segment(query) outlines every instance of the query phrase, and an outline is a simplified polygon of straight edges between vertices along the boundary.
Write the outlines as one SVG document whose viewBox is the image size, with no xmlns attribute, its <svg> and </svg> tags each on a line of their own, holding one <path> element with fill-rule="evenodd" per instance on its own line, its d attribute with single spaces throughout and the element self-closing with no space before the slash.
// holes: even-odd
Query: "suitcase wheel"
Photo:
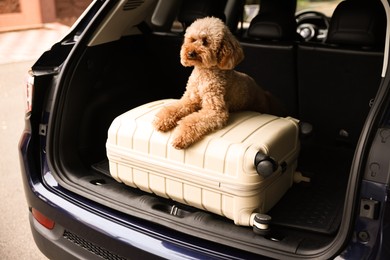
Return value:
<svg viewBox="0 0 390 260">
<path fill-rule="evenodd" d="M 278 167 L 278 163 L 272 158 L 260 152 L 257 152 L 254 163 L 258 174 L 265 178 L 270 176 L 272 173 L 276 171 Z"/>
<path fill-rule="evenodd" d="M 270 225 L 269 227 L 272 217 L 266 214 L 264 214 L 256 213 L 253 222 L 253 231 L 254 233 L 262 236 L 267 235 L 270 231 Z"/>
</svg>

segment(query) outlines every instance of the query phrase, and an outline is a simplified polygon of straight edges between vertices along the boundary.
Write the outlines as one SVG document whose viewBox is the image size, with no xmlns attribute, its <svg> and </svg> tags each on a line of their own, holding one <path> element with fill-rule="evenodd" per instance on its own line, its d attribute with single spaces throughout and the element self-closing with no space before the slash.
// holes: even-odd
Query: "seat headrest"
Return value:
<svg viewBox="0 0 390 260">
<path fill-rule="evenodd" d="M 357 45 L 367 47 L 383 46 L 386 26 L 386 16 L 382 5 L 379 0 L 378 1 L 374 0 L 365 1 L 357 0 L 347 0 L 340 3 L 336 8 L 331 19 L 327 38 L 326 42 L 332 44 Z"/>
<path fill-rule="evenodd" d="M 264 39 L 277 40 L 291 40 L 295 39 L 296 35 L 296 23 L 295 16 L 296 4 L 296 0 L 262 0 L 260 6 L 260 10 L 256 17 L 252 20 L 248 30 L 248 36 L 256 38 Z"/>
<path fill-rule="evenodd" d="M 198 18 L 202 18 L 208 16 L 212 16 L 217 17 L 224 21 L 226 20 L 224 12 L 227 0 L 210 0 L 192 1 L 186 0 L 182 2 L 178 16 L 178 21 L 185 25 L 187 27 Z"/>
</svg>

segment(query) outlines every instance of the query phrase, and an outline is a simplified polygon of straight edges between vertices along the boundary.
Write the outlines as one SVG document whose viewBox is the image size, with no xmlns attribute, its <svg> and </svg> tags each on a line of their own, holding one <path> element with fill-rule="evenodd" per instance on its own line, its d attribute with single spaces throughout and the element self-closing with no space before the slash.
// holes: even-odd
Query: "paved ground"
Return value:
<svg viewBox="0 0 390 260">
<path fill-rule="evenodd" d="M 35 60 L 43 52 L 51 47 L 53 43 L 61 39 L 66 33 L 70 28 L 59 23 L 45 24 L 44 27 L 40 29 L 9 32 L 0 33 L 0 64 L 7 64 L 22 61 Z"/>
<path fill-rule="evenodd" d="M 17 146 L 24 124 L 24 88 L 27 72 L 42 52 L 50 48 L 52 44 L 62 38 L 69 28 L 58 24 L 50 24 L 41 29 L 14 32 L 0 33 L 0 179 L 1 177 L 0 186 L 1 209 L 0 220 L 0 258 L 6 260 L 11 260 L 27 259 L 36 260 L 46 259 L 36 246 L 31 235 L 28 219 L 28 210 L 24 195 L 21 178 Z"/>
</svg>

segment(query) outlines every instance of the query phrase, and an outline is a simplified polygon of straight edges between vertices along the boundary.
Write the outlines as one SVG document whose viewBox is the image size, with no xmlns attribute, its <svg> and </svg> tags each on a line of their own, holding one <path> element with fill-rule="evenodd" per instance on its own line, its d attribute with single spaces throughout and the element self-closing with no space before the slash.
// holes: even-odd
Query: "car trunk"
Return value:
<svg viewBox="0 0 390 260">
<path fill-rule="evenodd" d="M 300 254 L 309 255 L 323 250 L 332 244 L 337 237 L 342 217 L 347 186 L 356 145 L 338 140 L 330 142 L 313 134 L 301 136 L 301 149 L 298 160 L 298 170 L 305 176 L 310 177 L 310 182 L 302 182 L 294 184 L 278 203 L 268 213 L 273 219 L 271 232 L 265 236 L 255 235 L 251 227 L 237 226 L 229 219 L 150 194 L 116 181 L 110 176 L 106 151 L 107 130 L 115 117 L 142 104 L 164 98 L 180 98 L 184 90 L 191 68 L 185 68 L 180 63 L 179 54 L 182 38 L 166 34 L 146 32 L 136 35 L 124 36 L 117 40 L 95 45 L 87 46 L 80 42 L 77 50 L 81 55 L 76 59 L 70 59 L 62 69 L 53 107 L 48 109 L 51 114 L 49 130 L 49 159 L 53 175 L 60 185 L 83 197 L 101 204 L 115 211 L 162 226 L 180 234 L 185 234 L 242 250 L 262 254 L 269 252 L 275 256 L 277 251 L 284 254 Z M 243 66 L 240 71 L 246 72 Z"/>
<path fill-rule="evenodd" d="M 209 213 L 129 187 L 112 179 L 109 174 L 105 143 L 107 138 L 107 131 L 113 119 L 122 113 L 147 102 L 165 98 L 179 98 L 184 90 L 187 78 L 191 70 L 181 66 L 177 57 L 169 60 L 160 56 L 168 54 L 164 45 L 168 41 L 158 41 L 158 36 L 142 36 L 123 37 L 118 41 L 87 48 L 74 68 L 66 76 L 66 86 L 61 91 L 59 113 L 56 117 L 55 140 L 59 141 L 52 145 L 58 153 L 58 166 L 57 179 L 62 185 L 76 193 L 121 212 L 158 223 L 178 231 L 254 252 L 261 252 L 261 248 L 275 248 L 289 252 L 303 251 L 322 247 L 330 243 L 336 234 L 340 223 L 349 171 L 354 149 L 342 144 L 322 144 L 309 136 L 302 139 L 298 168 L 304 175 L 311 178 L 311 183 L 303 182 L 294 184 L 281 200 L 269 213 L 272 217 L 274 225 L 270 234 L 265 237 L 255 235 L 250 227 L 236 226 L 231 220 Z M 171 214 L 171 208 L 175 205 L 180 210 L 175 215 Z M 173 42 L 177 49 L 181 42 Z"/>
</svg>

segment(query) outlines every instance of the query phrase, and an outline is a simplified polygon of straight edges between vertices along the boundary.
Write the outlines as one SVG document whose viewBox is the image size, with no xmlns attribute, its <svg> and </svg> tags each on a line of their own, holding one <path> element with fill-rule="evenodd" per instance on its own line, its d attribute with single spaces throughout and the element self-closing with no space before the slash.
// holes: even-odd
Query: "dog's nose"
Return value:
<svg viewBox="0 0 390 260">
<path fill-rule="evenodd" d="M 196 52 L 194 51 L 191 51 L 187 52 L 187 54 L 188 58 L 192 59 L 196 58 Z"/>
</svg>

